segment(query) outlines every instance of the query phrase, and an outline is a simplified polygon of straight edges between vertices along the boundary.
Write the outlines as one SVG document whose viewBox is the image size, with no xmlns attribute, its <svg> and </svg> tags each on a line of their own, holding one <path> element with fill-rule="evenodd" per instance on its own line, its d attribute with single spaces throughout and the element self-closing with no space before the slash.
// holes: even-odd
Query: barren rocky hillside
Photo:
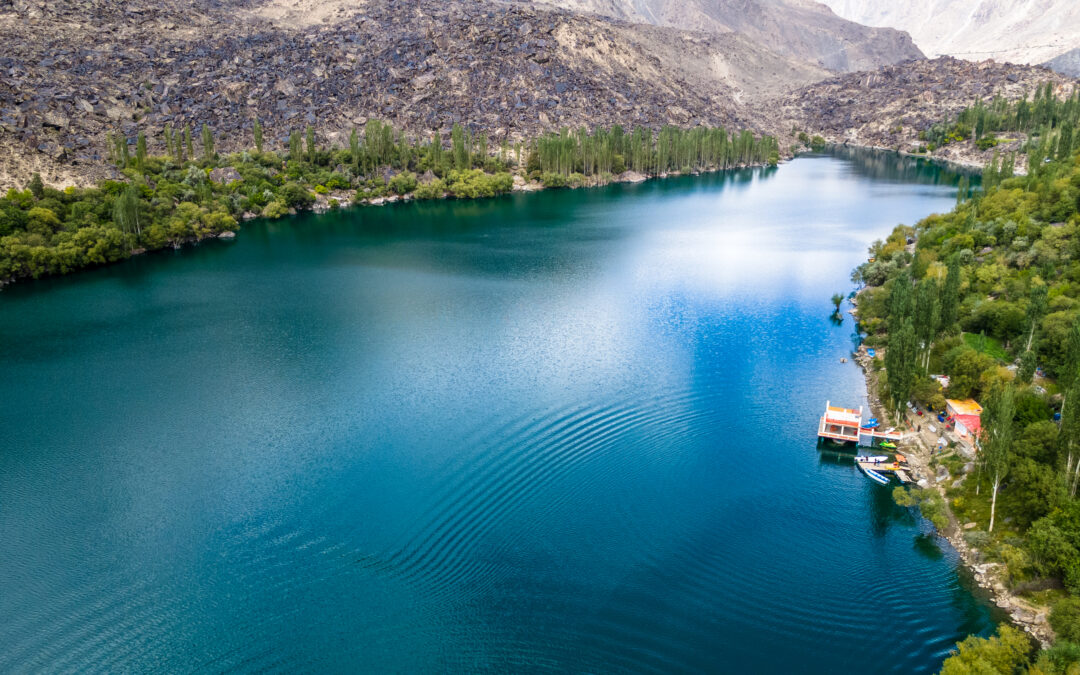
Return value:
<svg viewBox="0 0 1080 675">
<path fill-rule="evenodd" d="M 8 46 L 0 56 L 0 184 L 12 184 L 39 170 L 51 183 L 85 182 L 103 176 L 105 133 L 116 130 L 131 138 L 145 130 L 153 148 L 165 124 L 212 127 L 220 150 L 248 145 L 254 117 L 277 140 L 312 123 L 326 140 L 340 139 L 351 128 L 375 116 L 423 137 L 461 122 L 493 135 L 495 142 L 565 125 L 708 124 L 754 128 L 744 103 L 819 79 L 828 73 L 775 55 L 740 35 L 693 33 L 655 26 L 638 26 L 523 4 L 429 0 L 369 0 L 365 2 L 204 0 L 194 3 L 19 0 L 0 14 L 0 39 Z"/>
<path fill-rule="evenodd" d="M 803 129 L 820 134 L 830 141 L 913 151 L 919 146 L 918 132 L 957 113 L 978 99 L 989 100 L 998 95 L 1014 100 L 1034 91 L 1036 86 L 1051 81 L 1056 82 L 1059 96 L 1070 95 L 1078 82 L 1043 67 L 1002 64 L 991 61 L 977 63 L 946 57 L 887 66 L 873 72 L 849 74 L 816 83 L 786 97 L 776 108 L 779 119 L 788 121 Z M 946 159 L 982 165 L 991 157 L 992 151 L 979 152 L 969 142 L 946 148 L 934 155 Z"/>
<path fill-rule="evenodd" d="M 944 60 L 898 64 L 873 73 L 836 77 L 822 68 L 776 53 L 741 33 L 690 31 L 499 0 L 213 0 L 113 2 L 109 0 L 14 0 L 0 9 L 0 186 L 23 185 L 35 170 L 51 185 L 87 184 L 115 174 L 107 163 L 106 133 L 121 133 L 132 142 L 140 131 L 147 133 L 152 153 L 162 147 L 163 128 L 211 127 L 219 151 L 250 147 L 252 120 L 261 119 L 269 144 L 280 148 L 290 132 L 314 125 L 322 141 L 343 144 L 348 131 L 372 118 L 385 120 L 419 138 L 447 132 L 456 121 L 489 135 L 493 143 L 527 137 L 563 126 L 705 124 L 776 134 L 786 150 L 793 125 L 836 139 L 894 147 L 909 142 L 917 127 L 994 92 L 1018 95 L 1049 75 L 1035 68 L 980 65 Z"/>
<path fill-rule="evenodd" d="M 839 17 L 824 5 L 813 0 L 544 0 L 554 5 L 580 12 L 590 12 L 628 21 L 717 33 L 738 32 L 774 51 L 802 62 L 812 63 L 833 71 L 848 72 L 873 69 L 880 66 L 924 57 L 908 34 L 889 28 L 871 28 Z"/>
</svg>

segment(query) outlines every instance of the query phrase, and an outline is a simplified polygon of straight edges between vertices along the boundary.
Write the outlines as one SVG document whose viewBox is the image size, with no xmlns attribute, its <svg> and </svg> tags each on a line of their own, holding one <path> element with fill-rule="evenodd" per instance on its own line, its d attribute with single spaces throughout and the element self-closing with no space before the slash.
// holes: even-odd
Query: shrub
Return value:
<svg viewBox="0 0 1080 675">
<path fill-rule="evenodd" d="M 441 179 L 437 179 L 427 183 L 422 183 L 418 185 L 415 191 L 416 198 L 421 199 L 435 199 L 444 198 L 446 191 L 446 183 Z"/>
<path fill-rule="evenodd" d="M 1049 617 L 1049 621 L 1058 638 L 1070 642 L 1080 642 L 1080 598 L 1073 597 L 1061 600 L 1052 607 Z"/>
<path fill-rule="evenodd" d="M 289 208 L 282 199 L 274 199 L 263 208 L 261 215 L 266 218 L 273 219 L 281 218 L 289 213 Z"/>
<path fill-rule="evenodd" d="M 389 181 L 389 189 L 396 194 L 401 195 L 407 194 L 416 190 L 418 183 L 416 175 L 414 173 L 406 171 L 396 175 Z"/>
<path fill-rule="evenodd" d="M 281 187 L 280 194 L 286 205 L 291 208 L 304 209 L 308 208 L 315 203 L 315 197 L 302 186 L 294 182 L 290 182 Z"/>
<path fill-rule="evenodd" d="M 562 188 L 567 186 L 568 184 L 567 178 L 561 174 L 549 172 L 543 174 L 538 178 L 546 188 Z"/>
</svg>

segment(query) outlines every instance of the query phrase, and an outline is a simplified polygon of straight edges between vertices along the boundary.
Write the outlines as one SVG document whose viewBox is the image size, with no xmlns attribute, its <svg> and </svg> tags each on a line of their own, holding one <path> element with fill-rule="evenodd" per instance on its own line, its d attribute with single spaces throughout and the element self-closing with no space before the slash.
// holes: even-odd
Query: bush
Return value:
<svg viewBox="0 0 1080 675">
<path fill-rule="evenodd" d="M 281 187 L 280 195 L 286 205 L 291 208 L 302 209 L 310 208 L 314 204 L 315 198 L 310 192 L 298 183 L 290 182 Z"/>
<path fill-rule="evenodd" d="M 273 219 L 281 218 L 289 213 L 289 208 L 282 199 L 274 199 L 263 208 L 261 215 L 266 218 Z"/>
<path fill-rule="evenodd" d="M 1059 639 L 1075 643 L 1080 642 L 1080 598 L 1066 598 L 1055 604 L 1052 608 L 1049 617 L 1050 624 Z"/>
<path fill-rule="evenodd" d="M 413 192 L 417 187 L 418 183 L 416 175 L 414 173 L 406 171 L 396 175 L 389 181 L 389 189 L 396 194 L 403 195 Z"/>
<path fill-rule="evenodd" d="M 568 181 L 566 177 L 561 174 L 550 172 L 542 174 L 539 178 L 540 182 L 547 188 L 562 188 L 567 187 Z"/>
<path fill-rule="evenodd" d="M 419 199 L 439 199 L 444 197 L 446 192 L 446 183 L 441 179 L 437 179 L 427 183 L 422 183 L 418 185 L 415 191 L 415 197 Z"/>
</svg>

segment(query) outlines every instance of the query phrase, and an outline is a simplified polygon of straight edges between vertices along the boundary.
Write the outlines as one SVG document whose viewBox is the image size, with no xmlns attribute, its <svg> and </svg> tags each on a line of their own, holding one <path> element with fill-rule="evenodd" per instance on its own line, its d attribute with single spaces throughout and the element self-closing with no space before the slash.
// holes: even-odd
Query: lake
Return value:
<svg viewBox="0 0 1080 675">
<path fill-rule="evenodd" d="M 863 406 L 867 393 L 858 367 L 839 361 L 854 348 L 854 325 L 831 323 L 831 294 L 851 291 L 850 272 L 895 225 L 953 208 L 958 176 L 940 167 L 890 154 L 848 152 L 799 158 L 782 166 L 583 190 L 548 191 L 480 201 L 406 204 L 247 224 L 233 243 L 214 241 L 63 278 L 13 286 L 0 294 L 0 671 L 686 672 L 934 672 L 958 638 L 993 631 L 996 615 L 973 593 L 953 551 L 849 462 L 816 449 L 815 428 L 825 403 Z"/>
</svg>

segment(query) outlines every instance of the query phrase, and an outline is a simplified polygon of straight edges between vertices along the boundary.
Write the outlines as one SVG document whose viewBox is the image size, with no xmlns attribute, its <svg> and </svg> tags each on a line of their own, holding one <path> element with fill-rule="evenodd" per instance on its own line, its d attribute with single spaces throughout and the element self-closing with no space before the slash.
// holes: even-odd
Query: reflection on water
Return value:
<svg viewBox="0 0 1080 675">
<path fill-rule="evenodd" d="M 780 167 L 469 202 L 418 203 L 248 224 L 236 241 L 152 256 L 68 278 L 17 286 L 0 293 L 0 562 L 0 671 L 76 670 L 584 671 L 933 672 L 958 637 L 993 629 L 990 611 L 957 581 L 955 555 L 930 556 L 916 544 L 924 526 L 847 461 L 817 450 L 813 433 L 824 402 L 866 404 L 862 374 L 849 362 L 849 328 L 829 321 L 829 297 L 845 289 L 868 244 L 894 226 L 952 206 L 954 175 L 932 166 L 846 155 L 802 158 Z M 872 628 L 890 640 L 854 642 L 852 636 Z"/>
</svg>

